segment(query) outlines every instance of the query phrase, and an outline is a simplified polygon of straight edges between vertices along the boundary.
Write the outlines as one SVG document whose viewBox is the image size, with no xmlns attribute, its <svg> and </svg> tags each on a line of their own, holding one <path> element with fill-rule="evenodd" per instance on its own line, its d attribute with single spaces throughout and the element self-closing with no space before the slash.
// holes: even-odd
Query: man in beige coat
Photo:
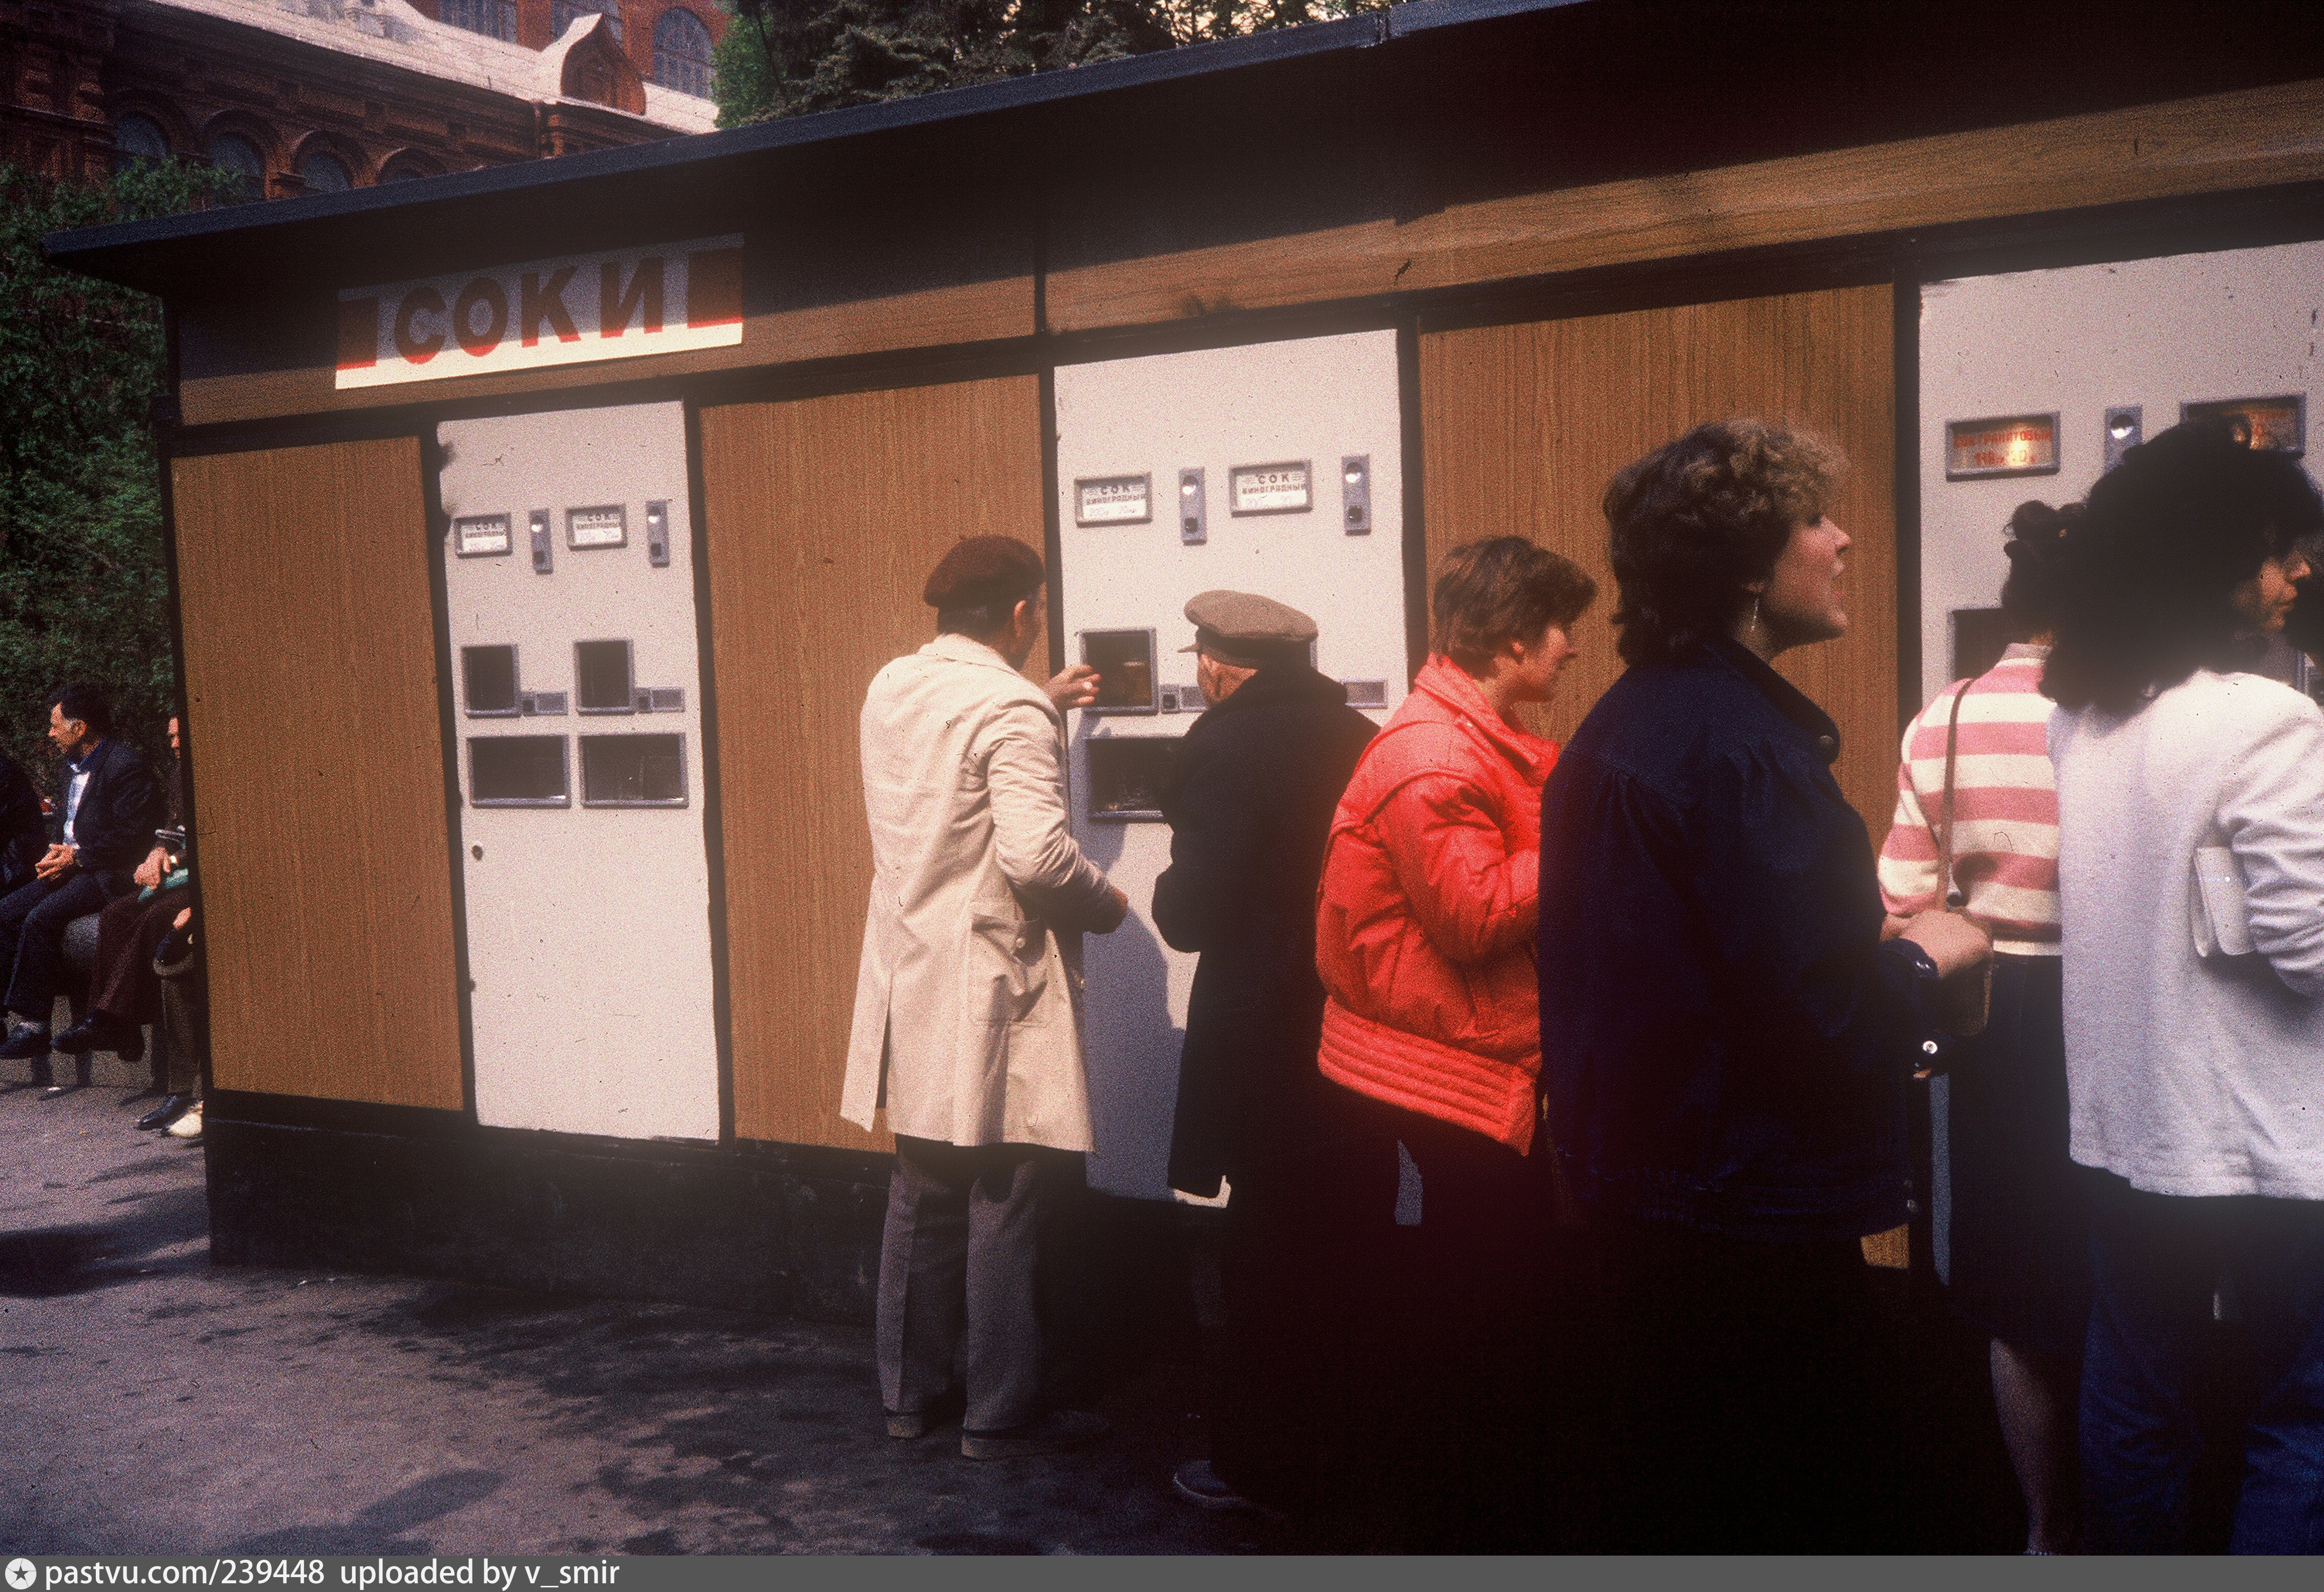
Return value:
<svg viewBox="0 0 2324 1592">
<path fill-rule="evenodd" d="M 890 1436 L 918 1438 L 949 1396 L 956 1347 L 964 1370 L 963 1454 L 981 1459 L 1046 1452 L 1093 1439 L 1106 1427 L 1094 1414 L 1037 1412 L 1042 1343 L 1035 1310 L 1035 1244 L 1041 1185 L 1062 1155 L 1092 1146 L 1083 1052 L 1078 935 L 1117 928 L 1128 904 L 1070 836 L 1063 774 L 1064 711 L 1094 697 L 1094 674 L 1084 666 L 1060 672 L 1044 691 L 1019 673 L 1046 627 L 1045 572 L 1038 554 L 1012 538 L 978 537 L 957 543 L 929 577 L 923 597 L 939 612 L 936 639 L 879 672 L 860 718 L 863 777 L 875 864 L 841 1114 L 868 1128 L 881 1107 L 899 1143 L 886 1218 L 877 1307 L 876 1356 Z"/>
</svg>

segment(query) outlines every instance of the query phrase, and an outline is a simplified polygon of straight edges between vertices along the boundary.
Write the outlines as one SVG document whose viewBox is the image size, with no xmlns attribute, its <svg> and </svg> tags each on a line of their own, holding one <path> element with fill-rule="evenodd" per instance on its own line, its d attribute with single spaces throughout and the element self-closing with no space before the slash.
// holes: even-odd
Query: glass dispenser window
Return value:
<svg viewBox="0 0 2324 1592">
<path fill-rule="evenodd" d="M 1117 822 L 1161 820 L 1160 796 L 1180 745 L 1178 737 L 1095 737 L 1085 742 L 1088 761 L 1091 819 Z"/>
<path fill-rule="evenodd" d="M 583 804 L 587 807 L 685 806 L 687 799 L 682 735 L 586 735 L 580 737 L 584 780 Z"/>
<path fill-rule="evenodd" d="M 475 736 L 469 740 L 471 802 L 477 807 L 567 807 L 570 803 L 566 740 L 561 736 Z"/>
<path fill-rule="evenodd" d="M 582 713 L 632 713 L 633 708 L 631 643 L 625 640 L 580 642 L 576 644 L 576 679 L 578 711 Z"/>
<path fill-rule="evenodd" d="M 464 646 L 461 656 L 464 702 L 468 716 L 516 716 L 520 712 L 516 651 L 512 645 Z"/>
<path fill-rule="evenodd" d="M 1099 671 L 1098 695 L 1085 712 L 1152 714 L 1157 711 L 1155 660 L 1155 632 L 1150 629 L 1086 631 L 1082 634 L 1082 661 Z"/>
</svg>

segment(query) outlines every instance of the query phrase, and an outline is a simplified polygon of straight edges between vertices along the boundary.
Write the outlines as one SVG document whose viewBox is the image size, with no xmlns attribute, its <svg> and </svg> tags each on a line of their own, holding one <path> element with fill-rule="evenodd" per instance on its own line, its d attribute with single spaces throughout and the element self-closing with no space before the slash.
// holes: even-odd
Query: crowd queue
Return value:
<svg viewBox="0 0 2324 1592">
<path fill-rule="evenodd" d="M 2243 1322 L 2254 1390 L 2232 1545 L 2260 1552 L 2324 1543 L 2324 712 L 2250 666 L 2293 615 L 2324 505 L 2296 463 L 2190 423 L 2135 449 L 2077 505 L 2025 504 L 2010 523 L 2004 606 L 2020 638 L 1987 673 L 1948 688 L 1905 732 L 1893 825 L 1879 852 L 1832 775 L 1839 728 L 1772 663 L 1846 633 L 1845 532 L 1828 514 L 1845 462 L 1823 440 L 1744 419 L 1699 427 L 1620 471 L 1604 492 L 1622 673 L 1562 748 L 1527 729 L 1521 708 L 1550 700 L 1598 592 L 1575 565 L 1517 536 L 1462 546 L 1434 572 L 1432 656 L 1378 733 L 1308 662 L 1315 624 L 1259 593 L 1208 592 L 1185 605 L 1207 710 L 1185 735 L 1161 802 L 1174 836 L 1151 919 L 1171 946 L 1195 953 L 1169 1175 L 1189 1195 L 1225 1195 L 1222 1335 L 1209 1455 L 1173 1478 L 1196 1505 L 1395 1515 L 1409 1549 L 1816 1550 L 1889 1546 L 1911 1488 L 1909 1411 L 1860 1241 L 1907 1220 L 1907 1088 L 1916 1069 L 1950 1071 L 1951 1302 L 1991 1339 L 1992 1392 L 2037 1552 L 2183 1549 L 2218 1317 Z M 1115 931 L 1130 904 L 1071 838 L 1062 769 L 1065 714 L 1094 696 L 1086 666 L 1036 686 L 1020 673 L 1046 629 L 1045 568 L 1031 547 L 991 536 L 958 542 L 927 581 L 937 638 L 880 671 L 861 719 L 875 863 L 844 1111 L 899 1135 L 878 1291 L 877 1361 L 890 1435 L 915 1439 L 958 1413 L 968 1458 L 1036 1454 L 1093 1441 L 1102 1420 L 1042 1403 L 1036 1275 L 1042 1195 L 1092 1143 L 1081 1050 L 1080 935 Z"/>
</svg>

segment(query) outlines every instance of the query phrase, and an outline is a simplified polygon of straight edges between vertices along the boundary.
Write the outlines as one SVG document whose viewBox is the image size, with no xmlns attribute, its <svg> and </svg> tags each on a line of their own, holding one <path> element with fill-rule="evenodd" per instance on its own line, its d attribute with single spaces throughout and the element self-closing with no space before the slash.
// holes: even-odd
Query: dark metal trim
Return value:
<svg viewBox="0 0 2324 1592">
<path fill-rule="evenodd" d="M 1053 675 L 1077 662 L 1066 653 L 1064 617 L 1066 601 L 1063 584 L 1061 479 L 1055 365 L 1044 364 L 1038 373 L 1038 416 L 1043 501 L 1042 518 L 1044 558 L 1049 588 L 1047 614 L 1048 644 Z M 1155 688 L 1158 697 L 1158 664 Z"/>
<path fill-rule="evenodd" d="M 1429 571 L 1425 534 L 1425 449 L 1417 321 L 1408 319 L 1396 328 L 1402 489 L 1402 554 L 1408 685 L 1426 662 L 1429 653 Z"/>
<path fill-rule="evenodd" d="M 731 1149 L 736 1143 L 735 1092 L 727 884 L 723 825 L 719 713 L 699 405 L 690 401 L 683 406 L 692 572 L 696 604 L 701 735 L 704 767 L 702 819 L 708 881 L 708 904 L 720 1145 Z"/>
<path fill-rule="evenodd" d="M 179 430 L 173 384 L 171 391 L 154 396 L 149 412 L 150 443 L 157 476 L 165 583 L 165 616 L 172 653 L 175 708 L 180 728 L 177 779 L 182 804 L 180 820 L 189 835 L 199 838 L 194 774 L 195 745 L 187 670 L 178 543 L 174 514 L 173 459 L 178 456 Z M 198 1073 L 206 1098 L 211 1088 L 210 994 L 208 962 L 207 956 L 197 958 L 201 996 L 195 1020 L 199 1043 Z M 164 342 L 174 371 L 176 338 L 175 315 L 164 307 Z"/>
<path fill-rule="evenodd" d="M 1895 565 L 1895 649 L 1897 673 L 1897 720 L 1894 731 L 1898 737 L 1921 708 L 1922 640 L 1919 350 L 1921 282 L 1908 264 L 1898 268 L 1893 284 L 1892 319 L 1893 331 L 1894 522 L 1893 544 Z"/>
<path fill-rule="evenodd" d="M 472 1113 L 236 1090 L 214 1090 L 208 1097 L 208 1119 L 328 1133 L 420 1139 L 460 1139 L 512 1147 L 543 1147 L 588 1155 L 650 1162 L 764 1164 L 814 1174 L 884 1186 L 893 1165 L 892 1154 L 768 1141 L 738 1140 L 729 1143 L 668 1139 L 638 1140 L 478 1125 Z"/>
<path fill-rule="evenodd" d="M 460 1054 L 462 1113 L 471 1125 L 478 1120 L 473 1005 L 474 983 L 470 962 L 465 894 L 466 847 L 461 826 L 463 814 L 459 745 L 462 718 L 456 698 L 447 575 L 443 545 L 451 533 L 449 518 L 443 507 L 440 488 L 446 454 L 437 428 L 429 426 L 420 436 L 421 486 L 425 516 L 430 607 L 438 679 L 439 753 L 442 760 L 453 947 L 452 968 Z M 566 748 L 568 793 L 571 781 L 571 753 Z"/>
</svg>

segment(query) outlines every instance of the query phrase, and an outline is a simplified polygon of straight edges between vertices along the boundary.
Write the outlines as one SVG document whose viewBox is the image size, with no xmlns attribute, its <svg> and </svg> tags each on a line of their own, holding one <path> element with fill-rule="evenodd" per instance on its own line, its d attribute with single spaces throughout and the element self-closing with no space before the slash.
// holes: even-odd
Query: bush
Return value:
<svg viewBox="0 0 2324 1592">
<path fill-rule="evenodd" d="M 148 428 L 152 402 L 166 386 L 165 338 L 156 301 L 51 265 L 40 245 L 54 230 L 171 214 L 238 197 L 236 177 L 174 161 L 134 163 L 103 188 L 60 184 L 0 164 L 0 750 L 22 763 L 43 791 L 54 795 L 57 768 L 45 741 L 48 692 L 67 679 L 100 683 L 114 699 L 118 731 L 166 768 L 165 719 L 175 710 L 176 680 L 167 611 L 157 467 Z"/>
</svg>

